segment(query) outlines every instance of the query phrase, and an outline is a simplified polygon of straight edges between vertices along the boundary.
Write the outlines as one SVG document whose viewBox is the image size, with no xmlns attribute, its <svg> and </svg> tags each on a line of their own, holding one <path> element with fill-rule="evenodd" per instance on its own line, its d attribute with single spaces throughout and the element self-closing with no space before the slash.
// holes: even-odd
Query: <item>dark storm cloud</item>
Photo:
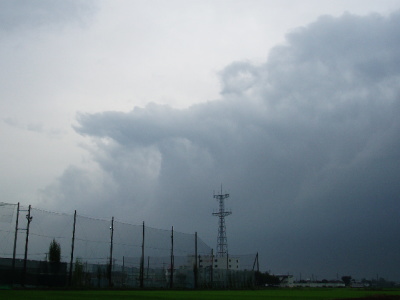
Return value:
<svg viewBox="0 0 400 300">
<path fill-rule="evenodd" d="M 360 17 L 347 14 L 339 18 L 325 16 L 306 27 L 288 33 L 286 44 L 273 48 L 265 65 L 253 65 L 248 62 L 236 62 L 221 72 L 222 91 L 220 100 L 197 105 L 181 110 L 155 104 L 135 109 L 129 113 L 109 112 L 79 115 L 76 131 L 91 138 L 95 144 L 90 150 L 101 170 L 115 182 L 114 203 L 123 206 L 125 211 L 156 222 L 161 226 L 169 222 L 184 230 L 196 230 L 205 235 L 216 236 L 216 223 L 210 211 L 217 206 L 212 200 L 212 191 L 222 183 L 233 195 L 227 204 L 235 212 L 227 220 L 230 251 L 238 253 L 259 251 L 265 268 L 278 272 L 290 272 L 335 277 L 336 273 L 370 277 L 378 274 L 400 280 L 398 269 L 400 244 L 395 237 L 399 235 L 400 186 L 397 182 L 400 177 L 400 88 L 400 25 L 400 14 L 396 13 L 385 18 L 378 15 Z M 91 198 L 83 192 L 81 199 Z"/>
</svg>

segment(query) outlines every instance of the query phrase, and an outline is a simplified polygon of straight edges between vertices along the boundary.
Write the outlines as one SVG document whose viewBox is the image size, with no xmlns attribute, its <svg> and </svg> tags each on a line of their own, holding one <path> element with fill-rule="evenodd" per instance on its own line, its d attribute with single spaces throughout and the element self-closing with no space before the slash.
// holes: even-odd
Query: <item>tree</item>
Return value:
<svg viewBox="0 0 400 300">
<path fill-rule="evenodd" d="M 59 263 L 61 259 L 61 248 L 59 243 L 54 239 L 53 239 L 49 247 L 49 256 L 48 258 L 49 262 L 54 263 Z"/>
<path fill-rule="evenodd" d="M 342 280 L 345 284 L 345 286 L 349 286 L 351 282 L 352 277 L 350 276 L 342 276 L 341 278 Z"/>
</svg>

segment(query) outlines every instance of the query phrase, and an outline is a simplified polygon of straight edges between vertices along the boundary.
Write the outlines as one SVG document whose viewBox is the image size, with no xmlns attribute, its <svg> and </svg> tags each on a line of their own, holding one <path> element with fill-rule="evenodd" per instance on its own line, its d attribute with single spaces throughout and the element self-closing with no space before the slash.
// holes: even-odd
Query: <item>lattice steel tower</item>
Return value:
<svg viewBox="0 0 400 300">
<path fill-rule="evenodd" d="M 217 256 L 218 256 L 222 257 L 227 255 L 228 248 L 227 245 L 226 228 L 225 221 L 225 217 L 233 213 L 230 211 L 225 211 L 225 207 L 224 202 L 225 199 L 229 198 L 229 194 L 223 194 L 222 191 L 222 186 L 221 188 L 221 193 L 219 194 L 214 194 L 214 198 L 218 200 L 219 204 L 219 211 L 212 214 L 212 215 L 220 217 L 219 218 L 219 224 L 217 241 Z"/>
</svg>

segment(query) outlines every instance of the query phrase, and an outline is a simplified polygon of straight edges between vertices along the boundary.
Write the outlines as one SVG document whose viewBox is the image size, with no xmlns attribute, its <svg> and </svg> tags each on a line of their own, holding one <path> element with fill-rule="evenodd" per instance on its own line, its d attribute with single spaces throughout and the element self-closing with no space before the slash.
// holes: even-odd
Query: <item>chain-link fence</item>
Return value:
<svg viewBox="0 0 400 300">
<path fill-rule="evenodd" d="M 158 229 L 145 226 L 144 222 L 140 226 L 116 221 L 113 217 L 109 220 L 97 219 L 74 214 L 56 213 L 30 207 L 24 207 L 14 204 L 0 203 L 0 284 L 35 286 L 67 286 L 101 288 L 108 287 L 131 288 L 238 288 L 253 287 L 256 254 L 246 255 L 228 255 L 224 257 L 214 256 L 213 250 L 195 234 L 189 234 L 174 231 L 173 227 L 169 230 Z M 59 259 L 55 259 L 49 244 L 58 244 Z"/>
</svg>

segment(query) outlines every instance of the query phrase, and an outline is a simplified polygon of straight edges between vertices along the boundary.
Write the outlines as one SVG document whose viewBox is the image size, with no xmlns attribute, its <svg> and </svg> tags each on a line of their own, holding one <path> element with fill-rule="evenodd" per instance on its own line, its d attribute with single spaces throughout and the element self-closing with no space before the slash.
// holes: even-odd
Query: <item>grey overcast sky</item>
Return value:
<svg viewBox="0 0 400 300">
<path fill-rule="evenodd" d="M 14 1 L 0 0 L 0 202 L 29 204 L 47 210 L 70 213 L 75 210 L 86 215 L 107 218 L 111 216 L 136 224 L 146 221 L 149 226 L 197 233 L 211 246 L 216 247 L 217 219 L 210 214 L 218 208 L 212 193 L 221 186 L 232 195 L 225 205 L 234 212 L 227 219 L 228 251 L 239 254 L 259 252 L 262 270 L 331 279 L 337 274 L 371 278 L 377 275 L 390 279 L 400 280 L 400 9 L 400 1 L 372 0 L 320 1 L 314 0 L 292 1 L 106 1 Z"/>
</svg>

